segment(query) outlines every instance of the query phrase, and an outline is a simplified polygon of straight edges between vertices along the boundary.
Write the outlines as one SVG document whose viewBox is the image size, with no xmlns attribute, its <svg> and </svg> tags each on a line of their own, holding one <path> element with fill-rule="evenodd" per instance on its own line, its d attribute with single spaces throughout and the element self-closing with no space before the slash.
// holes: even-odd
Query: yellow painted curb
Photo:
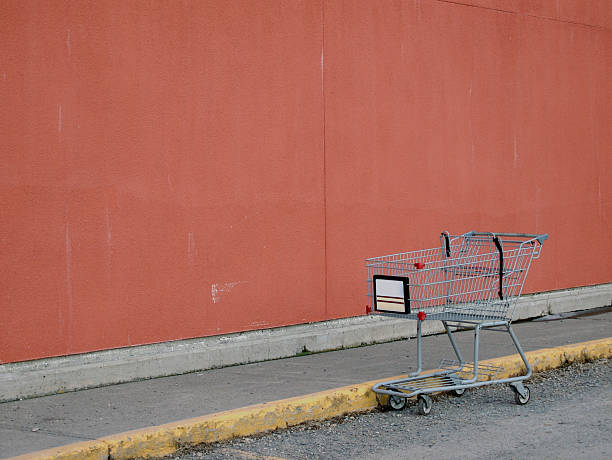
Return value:
<svg viewBox="0 0 612 460">
<path fill-rule="evenodd" d="M 527 352 L 526 355 L 534 373 L 565 366 L 572 363 L 590 361 L 603 358 L 608 358 L 612 357 L 612 337 L 608 338 L 550 348 L 546 348 Z M 502 367 L 503 371 L 495 377 L 497 378 L 505 378 L 520 375 L 525 372 L 525 368 L 519 354 L 486 360 L 484 363 Z"/>
<path fill-rule="evenodd" d="M 324 419 L 373 408 L 377 405 L 376 396 L 370 389 L 377 382 L 407 377 L 403 375 L 339 388 L 316 393 L 222 412 L 163 425 L 116 434 L 93 441 L 74 444 L 15 457 L 14 460 L 72 459 L 125 459 L 143 457 L 157 457 L 173 453 L 182 446 L 216 442 L 296 425 L 304 422 Z M 535 373 L 563 366 L 572 363 L 612 357 L 612 337 L 603 339 L 538 350 L 526 353 Z M 483 361 L 483 363 L 504 368 L 495 378 L 503 378 L 518 375 L 524 372 L 521 357 L 517 354 Z"/>
<path fill-rule="evenodd" d="M 87 460 L 107 460 L 109 452 L 108 445 L 102 440 L 80 442 L 48 449 L 18 456 L 12 459 L 27 460 L 74 460 L 78 459 Z"/>
<path fill-rule="evenodd" d="M 207 443 L 226 440 L 238 436 L 245 436 L 295 425 L 307 421 L 324 419 L 344 414 L 351 411 L 363 411 L 376 405 L 375 397 L 371 390 L 371 385 L 361 384 L 328 391 L 261 404 L 246 407 L 141 430 L 137 430 L 116 435 L 105 439 L 109 444 L 112 459 L 121 458 L 157 456 L 173 453 L 180 445 Z"/>
</svg>

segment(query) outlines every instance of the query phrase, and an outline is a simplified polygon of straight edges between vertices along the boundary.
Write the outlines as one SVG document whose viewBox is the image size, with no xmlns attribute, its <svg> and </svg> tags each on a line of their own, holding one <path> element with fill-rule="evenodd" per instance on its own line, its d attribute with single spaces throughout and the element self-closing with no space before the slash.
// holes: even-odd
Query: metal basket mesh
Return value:
<svg viewBox="0 0 612 460">
<path fill-rule="evenodd" d="M 471 232 L 463 235 L 442 235 L 441 247 L 395 254 L 367 259 L 369 307 L 373 311 L 374 303 L 372 281 L 374 275 L 400 276 L 409 278 L 410 313 L 424 312 L 428 314 L 444 314 L 445 319 L 483 319 L 510 319 L 514 305 L 519 297 L 533 257 L 538 257 L 541 246 L 535 239 L 508 238 L 498 237 L 493 234 L 484 234 Z"/>
</svg>

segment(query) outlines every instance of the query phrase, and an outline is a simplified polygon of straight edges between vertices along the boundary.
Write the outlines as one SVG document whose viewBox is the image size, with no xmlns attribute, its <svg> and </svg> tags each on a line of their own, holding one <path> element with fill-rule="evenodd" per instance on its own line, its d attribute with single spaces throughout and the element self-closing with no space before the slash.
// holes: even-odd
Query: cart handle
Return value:
<svg viewBox="0 0 612 460">
<path fill-rule="evenodd" d="M 446 253 L 447 258 L 450 258 L 451 256 L 450 244 L 449 233 L 446 231 L 442 233 L 443 238 L 444 237 Z"/>
<path fill-rule="evenodd" d="M 503 291 L 503 284 L 504 264 L 503 249 L 498 236 L 494 236 L 493 241 L 499 253 L 499 286 L 498 295 L 500 300 L 504 300 Z"/>
<path fill-rule="evenodd" d="M 526 238 L 536 240 L 541 244 L 548 239 L 549 235 L 547 234 L 537 234 L 515 233 L 510 233 L 480 232 L 472 231 L 465 234 L 472 236 L 498 236 L 505 237 Z"/>
</svg>

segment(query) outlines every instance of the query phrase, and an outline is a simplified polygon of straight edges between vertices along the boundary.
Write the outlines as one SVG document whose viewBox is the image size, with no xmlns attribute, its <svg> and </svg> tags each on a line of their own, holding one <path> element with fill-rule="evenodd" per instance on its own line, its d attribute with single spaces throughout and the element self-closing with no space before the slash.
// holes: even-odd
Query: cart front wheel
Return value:
<svg viewBox="0 0 612 460">
<path fill-rule="evenodd" d="M 407 401 L 405 397 L 390 395 L 388 401 L 388 406 L 393 410 L 398 411 L 402 410 L 406 407 L 406 403 Z"/>
<path fill-rule="evenodd" d="M 451 394 L 456 397 L 460 397 L 464 395 L 465 391 L 465 388 L 460 388 L 462 389 L 455 389 L 451 390 Z"/>
<path fill-rule="evenodd" d="M 432 401 L 430 397 L 426 395 L 419 395 L 418 397 L 417 410 L 418 414 L 423 415 L 428 415 L 431 411 L 432 405 L 433 405 Z"/>
<path fill-rule="evenodd" d="M 525 392 L 524 396 L 520 394 L 518 390 L 514 389 L 514 393 L 515 401 L 518 405 L 524 405 L 528 403 L 530 399 L 530 392 L 529 388 L 525 384 L 523 387 Z"/>
</svg>

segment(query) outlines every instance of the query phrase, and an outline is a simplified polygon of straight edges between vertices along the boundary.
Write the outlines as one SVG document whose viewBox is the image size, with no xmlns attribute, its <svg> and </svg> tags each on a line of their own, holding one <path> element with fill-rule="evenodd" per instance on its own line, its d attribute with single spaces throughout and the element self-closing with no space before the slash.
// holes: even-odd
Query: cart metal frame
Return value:
<svg viewBox="0 0 612 460">
<path fill-rule="evenodd" d="M 520 295 L 532 261 L 540 257 L 543 242 L 549 237 L 545 234 L 497 233 L 472 231 L 461 235 L 452 235 L 447 232 L 441 233 L 441 247 L 367 259 L 369 307 L 373 314 L 417 320 L 417 369 L 406 378 L 387 381 L 374 385 L 373 389 L 382 405 L 398 410 L 405 407 L 407 398 L 418 396 L 417 411 L 426 416 L 433 406 L 429 394 L 449 391 L 459 397 L 466 389 L 495 384 L 508 383 L 513 390 L 517 404 L 526 404 L 530 398 L 529 388 L 522 383 L 532 375 L 532 369 L 511 326 L 513 312 Z M 482 329 L 508 333 L 525 366 L 526 372 L 520 376 L 505 378 L 495 378 L 501 369 L 479 362 L 479 335 Z M 458 361 L 442 361 L 440 369 L 422 375 L 422 323 L 426 320 L 441 320 Z M 402 303 L 396 298 L 376 296 L 377 277 L 404 283 L 406 293 L 403 300 L 403 313 L 377 308 L 389 299 L 396 304 Z M 471 362 L 465 361 L 453 337 L 453 329 L 474 329 L 473 358 Z"/>
</svg>

